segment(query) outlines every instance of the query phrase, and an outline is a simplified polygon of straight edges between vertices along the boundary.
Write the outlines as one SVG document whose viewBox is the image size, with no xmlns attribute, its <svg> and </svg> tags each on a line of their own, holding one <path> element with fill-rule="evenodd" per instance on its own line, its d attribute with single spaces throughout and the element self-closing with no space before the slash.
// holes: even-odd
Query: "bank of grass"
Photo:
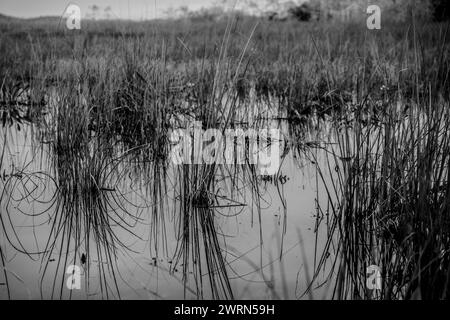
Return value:
<svg viewBox="0 0 450 320">
<path fill-rule="evenodd" d="M 2 78 L 11 79 L 10 86 L 18 82 L 24 85 L 30 84 L 35 93 L 44 91 L 51 86 L 61 86 L 60 77 L 75 77 L 80 83 L 90 79 L 90 88 L 103 81 L 104 74 L 96 72 L 97 68 L 106 67 L 116 76 L 107 80 L 108 89 L 124 90 L 132 81 L 133 72 L 152 77 L 162 72 L 164 79 L 173 84 L 156 93 L 162 95 L 167 99 L 190 98 L 201 105 L 210 88 L 224 33 L 229 32 L 224 65 L 231 71 L 223 73 L 224 80 L 230 81 L 234 75 L 233 71 L 247 42 L 250 30 L 258 23 L 246 55 L 244 70 L 235 85 L 244 98 L 252 87 L 260 99 L 265 99 L 269 96 L 275 97 L 282 106 L 304 114 L 317 107 L 322 112 L 338 111 L 344 102 L 362 101 L 367 95 L 378 99 L 379 90 L 383 85 L 391 89 L 400 89 L 407 96 L 423 93 L 423 89 L 430 83 L 437 86 L 434 92 L 440 92 L 448 98 L 448 56 L 447 25 L 443 23 L 421 22 L 399 24 L 385 22 L 381 30 L 367 30 L 364 23 L 341 23 L 333 22 L 313 23 L 265 21 L 250 17 L 235 18 L 227 32 L 227 18 L 216 22 L 181 20 L 150 22 L 86 21 L 81 30 L 69 31 L 54 22 L 33 27 L 36 22 L 24 22 L 5 26 L 0 47 Z M 112 92 L 101 90 L 112 97 Z"/>
</svg>

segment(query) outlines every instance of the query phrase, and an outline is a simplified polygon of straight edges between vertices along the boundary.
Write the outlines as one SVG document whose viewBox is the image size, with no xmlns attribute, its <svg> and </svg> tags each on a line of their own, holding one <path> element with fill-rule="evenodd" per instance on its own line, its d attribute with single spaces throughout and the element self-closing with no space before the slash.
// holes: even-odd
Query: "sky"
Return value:
<svg viewBox="0 0 450 320">
<path fill-rule="evenodd" d="M 148 18 L 161 17 L 164 11 L 171 7 L 176 8 L 183 6 L 187 6 L 192 10 L 210 6 L 216 2 L 212 0 L 122 0 L 0 0 L 0 13 L 16 17 L 27 18 L 43 16 L 61 16 L 67 6 L 71 3 L 79 5 L 83 17 L 91 12 L 90 7 L 95 4 L 102 10 L 109 6 L 113 15 L 123 19 L 135 19 L 139 20 Z"/>
</svg>

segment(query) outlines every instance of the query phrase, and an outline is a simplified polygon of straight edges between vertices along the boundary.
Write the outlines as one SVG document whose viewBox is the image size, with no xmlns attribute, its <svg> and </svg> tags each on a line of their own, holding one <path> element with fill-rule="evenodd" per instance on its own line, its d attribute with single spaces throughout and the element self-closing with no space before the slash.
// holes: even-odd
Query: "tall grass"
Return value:
<svg viewBox="0 0 450 320">
<path fill-rule="evenodd" d="M 316 278 L 322 270 L 328 270 L 330 279 L 336 282 L 332 297 L 342 299 L 369 299 L 375 297 L 383 299 L 447 299 L 449 290 L 449 218 L 448 214 L 449 196 L 448 182 L 449 166 L 449 112 L 448 103 L 442 100 L 433 102 L 430 98 L 428 105 L 413 105 L 409 108 L 401 107 L 400 112 L 396 105 L 389 104 L 384 113 L 378 116 L 377 121 L 362 126 L 362 113 L 358 112 L 354 120 L 338 128 L 335 133 L 336 145 L 329 148 L 327 155 L 327 165 L 318 167 L 318 173 L 327 190 L 326 205 L 318 208 L 318 214 L 330 213 L 332 219 L 330 224 L 333 231 L 326 243 L 316 271 Z M 375 292 L 368 290 L 366 284 L 367 279 L 366 268 L 371 265 L 378 265 L 382 271 L 382 290 Z M 331 270 L 324 268 L 329 255 L 336 257 Z M 331 182 L 326 176 L 332 177 Z"/>
</svg>

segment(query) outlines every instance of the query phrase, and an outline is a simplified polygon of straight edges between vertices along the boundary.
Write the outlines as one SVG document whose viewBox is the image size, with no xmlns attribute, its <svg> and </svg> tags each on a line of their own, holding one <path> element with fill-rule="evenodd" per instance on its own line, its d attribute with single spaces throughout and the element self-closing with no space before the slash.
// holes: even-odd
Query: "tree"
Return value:
<svg viewBox="0 0 450 320">
<path fill-rule="evenodd" d="M 295 18 L 300 21 L 308 21 L 311 19 L 312 15 L 312 8 L 306 3 L 301 4 L 303 5 L 293 7 L 288 10 L 288 13 Z"/>
<path fill-rule="evenodd" d="M 91 17 L 90 18 L 95 20 L 98 16 L 99 10 L 100 10 L 99 6 L 98 6 L 94 4 L 94 5 L 89 6 L 89 8 L 91 12 L 90 16 L 89 14 L 87 15 Z"/>
<path fill-rule="evenodd" d="M 432 5 L 433 9 L 433 18 L 438 21 L 450 20 L 450 1 L 448 0 L 431 0 Z"/>
</svg>

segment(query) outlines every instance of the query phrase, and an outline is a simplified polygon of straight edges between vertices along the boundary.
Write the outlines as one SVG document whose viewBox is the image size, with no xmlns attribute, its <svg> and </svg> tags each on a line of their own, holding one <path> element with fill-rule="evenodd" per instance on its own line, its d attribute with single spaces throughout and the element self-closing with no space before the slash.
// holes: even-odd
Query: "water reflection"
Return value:
<svg viewBox="0 0 450 320">
<path fill-rule="evenodd" d="M 82 120 L 66 125 L 49 136 L 39 132 L 39 126 L 29 125 L 18 131 L 9 129 L 4 145 L 8 148 L 1 170 L 7 173 L 2 182 L 2 247 L 12 298 L 66 298 L 76 299 L 121 298 L 164 299 L 168 298 L 259 299 L 285 299 L 315 296 L 324 298 L 329 290 L 321 284 L 308 295 L 304 296 L 317 264 L 317 252 L 330 232 L 327 228 L 322 228 L 324 217 L 317 217 L 317 202 L 324 191 L 317 179 L 315 164 L 327 155 L 316 142 L 325 140 L 317 123 L 291 125 L 280 116 L 271 120 L 270 125 L 279 127 L 285 136 L 280 172 L 274 177 L 261 177 L 253 165 L 175 165 L 154 148 L 164 143 L 141 144 L 130 141 L 109 142 L 95 133 L 87 138 L 88 144 L 66 144 L 64 130 L 86 134 L 82 127 L 69 127 L 86 124 Z M 67 268 L 71 264 L 82 266 L 82 289 L 69 291 L 66 286 Z M 267 127 L 270 123 L 264 118 L 253 119 L 249 116 L 245 122 Z M 6 289 L 1 288 L 2 297 L 7 297 Z M 41 143 L 50 138 L 52 143 Z"/>
</svg>

